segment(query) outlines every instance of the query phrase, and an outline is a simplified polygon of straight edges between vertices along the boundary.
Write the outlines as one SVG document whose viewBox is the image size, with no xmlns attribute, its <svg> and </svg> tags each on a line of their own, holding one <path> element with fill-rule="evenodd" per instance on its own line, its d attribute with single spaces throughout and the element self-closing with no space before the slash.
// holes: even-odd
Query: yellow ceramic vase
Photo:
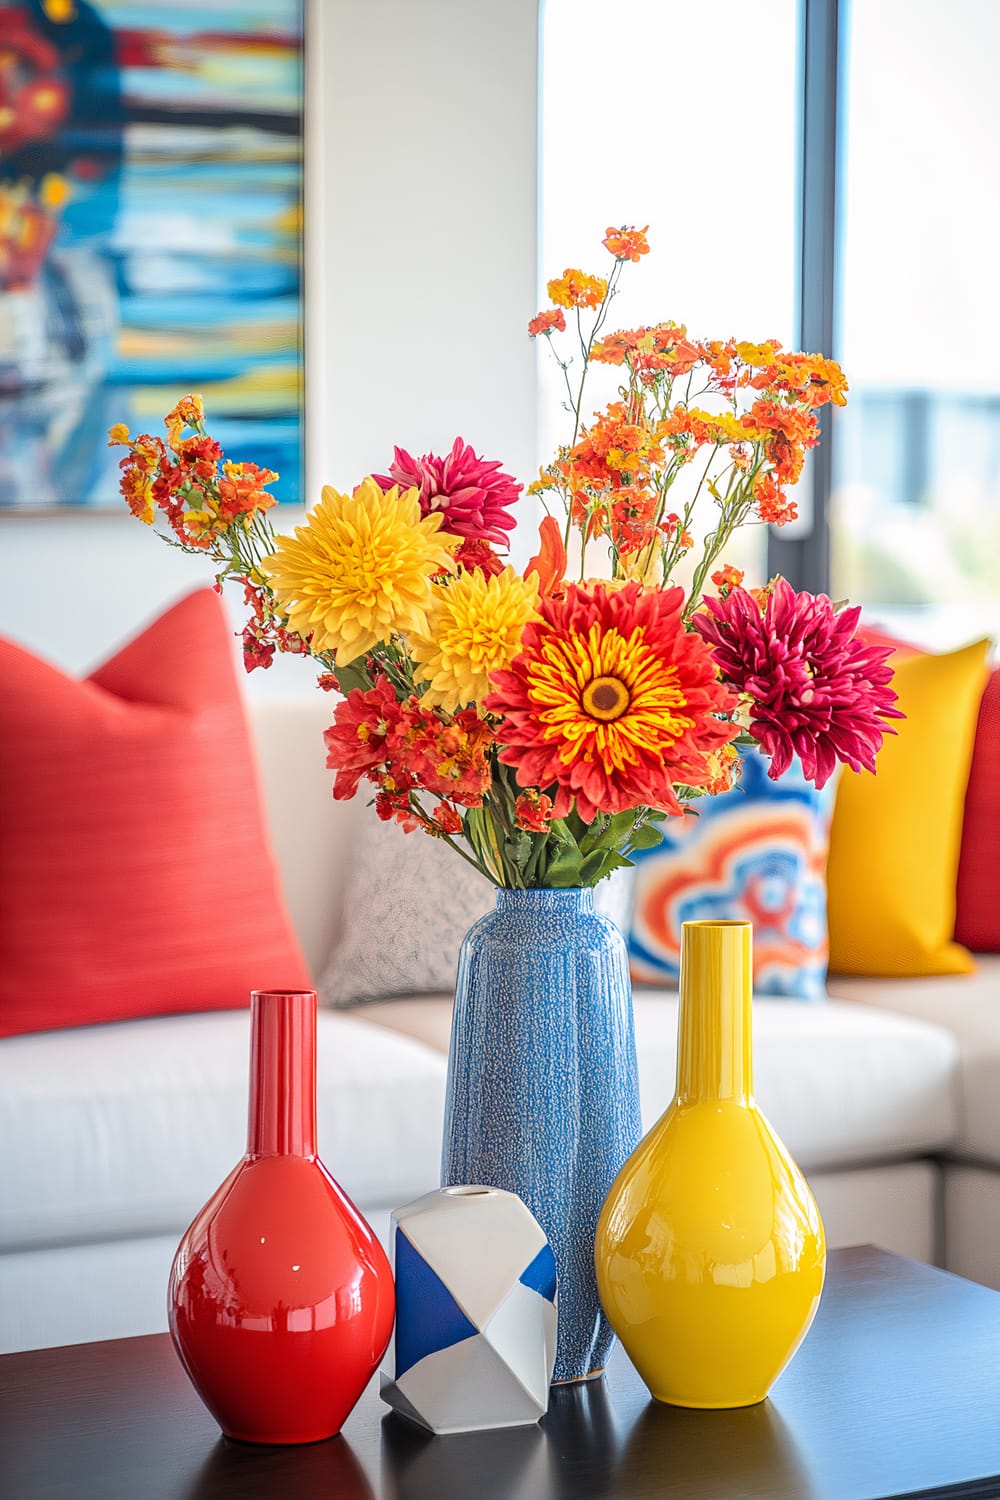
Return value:
<svg viewBox="0 0 1000 1500">
<path fill-rule="evenodd" d="M 677 1089 L 674 1102 L 625 1163 L 607 1197 L 596 1231 L 596 1264 L 599 1292 L 607 1317 L 655 1399 L 684 1407 L 731 1408 L 762 1402 L 806 1334 L 819 1304 L 825 1269 L 825 1235 L 817 1207 L 804 1178 L 753 1100 L 751 1024 L 752 930 L 748 922 L 685 922 L 682 937 Z"/>
</svg>

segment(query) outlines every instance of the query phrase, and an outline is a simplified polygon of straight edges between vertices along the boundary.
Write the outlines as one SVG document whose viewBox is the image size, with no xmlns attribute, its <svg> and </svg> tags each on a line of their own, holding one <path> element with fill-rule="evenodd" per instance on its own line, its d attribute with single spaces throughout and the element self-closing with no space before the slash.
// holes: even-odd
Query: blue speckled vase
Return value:
<svg viewBox="0 0 1000 1500">
<path fill-rule="evenodd" d="M 473 926 L 461 949 L 450 1053 L 442 1170 L 443 1185 L 480 1183 L 517 1193 L 540 1222 L 555 1254 L 558 1280 L 558 1342 L 554 1381 L 584 1380 L 602 1370 L 614 1339 L 598 1300 L 594 1263 L 595 1228 L 606 1194 L 641 1133 L 630 983 L 624 939 L 611 921 L 595 912 L 592 889 L 497 891 L 496 909 Z"/>
</svg>

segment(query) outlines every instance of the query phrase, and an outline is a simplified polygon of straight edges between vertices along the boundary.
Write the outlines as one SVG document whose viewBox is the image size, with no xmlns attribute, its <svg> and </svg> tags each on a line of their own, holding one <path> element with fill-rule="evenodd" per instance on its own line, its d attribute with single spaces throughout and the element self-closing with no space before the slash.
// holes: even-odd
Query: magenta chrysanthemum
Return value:
<svg viewBox="0 0 1000 1500">
<path fill-rule="evenodd" d="M 463 537 L 484 539 L 496 545 L 507 546 L 506 534 L 517 524 L 508 509 L 519 497 L 522 486 L 502 470 L 500 461 L 486 461 L 460 438 L 456 438 L 450 453 L 445 457 L 429 454 L 416 458 L 397 446 L 394 450 L 394 461 L 388 474 L 372 476 L 385 490 L 399 484 L 403 488 L 418 487 L 422 514 L 441 512 L 444 516 L 442 531 Z"/>
<path fill-rule="evenodd" d="M 856 770 L 875 771 L 875 758 L 886 732 L 896 732 L 884 721 L 905 716 L 893 706 L 897 696 L 889 685 L 893 674 L 886 662 L 892 648 L 868 646 L 856 634 L 861 608 L 836 610 L 827 596 L 796 593 L 786 579 L 776 579 L 763 611 L 752 593 L 735 587 L 726 598 L 705 598 L 706 611 L 694 615 L 694 626 L 711 646 L 725 681 L 752 699 L 750 730 L 772 760 L 768 775 L 777 780 L 797 753 L 807 778 L 822 788 L 840 760 Z"/>
</svg>

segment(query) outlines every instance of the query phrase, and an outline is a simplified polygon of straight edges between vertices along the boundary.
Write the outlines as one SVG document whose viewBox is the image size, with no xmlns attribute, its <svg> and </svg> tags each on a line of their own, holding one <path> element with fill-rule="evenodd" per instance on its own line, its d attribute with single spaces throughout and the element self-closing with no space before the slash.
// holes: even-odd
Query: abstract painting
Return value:
<svg viewBox="0 0 1000 1500">
<path fill-rule="evenodd" d="M 303 0 L 0 0 L 0 509 L 116 506 L 118 451 L 105 446 L 112 422 L 162 434 L 161 418 L 183 393 L 204 395 L 209 430 L 232 459 L 247 459 L 278 471 L 277 499 L 298 502 L 302 496 L 302 293 L 301 258 Z"/>
</svg>

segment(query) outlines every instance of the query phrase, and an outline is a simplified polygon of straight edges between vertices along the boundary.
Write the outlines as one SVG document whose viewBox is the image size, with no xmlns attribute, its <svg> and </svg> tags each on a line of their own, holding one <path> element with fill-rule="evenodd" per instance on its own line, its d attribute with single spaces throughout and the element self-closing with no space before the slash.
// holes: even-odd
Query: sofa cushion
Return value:
<svg viewBox="0 0 1000 1500">
<path fill-rule="evenodd" d="M 953 1036 L 958 1052 L 961 1085 L 958 1128 L 951 1155 L 1000 1167 L 1000 955 L 981 955 L 976 974 L 903 980 L 879 980 L 839 977 L 830 981 L 830 992 L 844 999 L 947 1029 Z"/>
<path fill-rule="evenodd" d="M 956 895 L 955 941 L 974 951 L 1000 952 L 1000 903 L 997 899 L 996 851 L 1000 836 L 1000 667 L 990 673 L 979 707 L 977 727 L 965 799 Z M 863 632 L 868 644 L 892 647 L 895 657 L 893 664 L 924 654 L 917 646 L 868 627 Z"/>
<path fill-rule="evenodd" d="M 956 897 L 956 940 L 977 951 L 1000 952 L 1000 903 L 997 880 L 997 849 L 1000 844 L 1000 667 L 991 673 L 980 707 L 975 745 L 966 795 Z"/>
<path fill-rule="evenodd" d="M 754 986 L 756 994 L 784 995 L 806 1000 L 824 1000 L 828 949 L 825 877 L 836 777 L 820 791 L 807 781 L 798 757 L 776 782 L 768 778 L 769 759 L 756 749 L 741 746 L 742 775 L 731 791 L 691 802 L 689 817 L 669 818 L 661 825 L 662 843 L 637 855 L 636 897 L 628 943 L 634 981 L 674 987 L 679 977 L 682 924 L 691 920 L 740 920 L 754 923 Z"/>
<path fill-rule="evenodd" d="M 206 588 L 182 600 L 82 682 L 10 642 L 0 640 L 0 830 L 0 1036 L 159 1014 L 245 1007 L 251 987 L 305 987 L 311 980 L 282 902 L 276 869 L 264 830 L 253 755 L 233 663 L 229 625 L 217 596 Z"/>
<path fill-rule="evenodd" d="M 181 1231 L 246 1149 L 249 1025 L 246 1012 L 217 1012 L 7 1038 L 0 1046 L 0 1250 Z M 394 1206 L 429 1190 L 438 1183 L 445 1074 L 444 1058 L 421 1043 L 350 1017 L 321 1012 L 318 1018 L 318 1114 L 320 1154 L 330 1171 L 359 1207 Z"/>
<path fill-rule="evenodd" d="M 902 1016 L 834 1002 L 821 1006 L 802 1006 L 775 999 L 758 999 L 754 1005 L 755 1093 L 770 1121 L 803 1169 L 843 1167 L 943 1150 L 952 1142 L 958 1126 L 956 1094 L 957 1046 L 954 1038 L 941 1027 Z M 644 1126 L 650 1127 L 672 1099 L 675 1082 L 677 1014 L 676 994 L 640 992 L 634 1000 L 636 1036 Z M 448 1049 L 452 1002 L 442 996 L 371 1005 L 365 1012 L 367 1021 L 402 1031 L 444 1054 Z"/>
<path fill-rule="evenodd" d="M 876 776 L 845 770 L 840 779 L 833 818 L 827 874 L 831 973 L 865 976 L 907 977 L 971 972 L 975 966 L 968 952 L 953 940 L 963 813 L 980 704 L 986 679 L 986 640 L 938 657 L 918 654 L 896 662 L 894 684 L 904 718 L 886 738 L 879 755 Z"/>
</svg>

